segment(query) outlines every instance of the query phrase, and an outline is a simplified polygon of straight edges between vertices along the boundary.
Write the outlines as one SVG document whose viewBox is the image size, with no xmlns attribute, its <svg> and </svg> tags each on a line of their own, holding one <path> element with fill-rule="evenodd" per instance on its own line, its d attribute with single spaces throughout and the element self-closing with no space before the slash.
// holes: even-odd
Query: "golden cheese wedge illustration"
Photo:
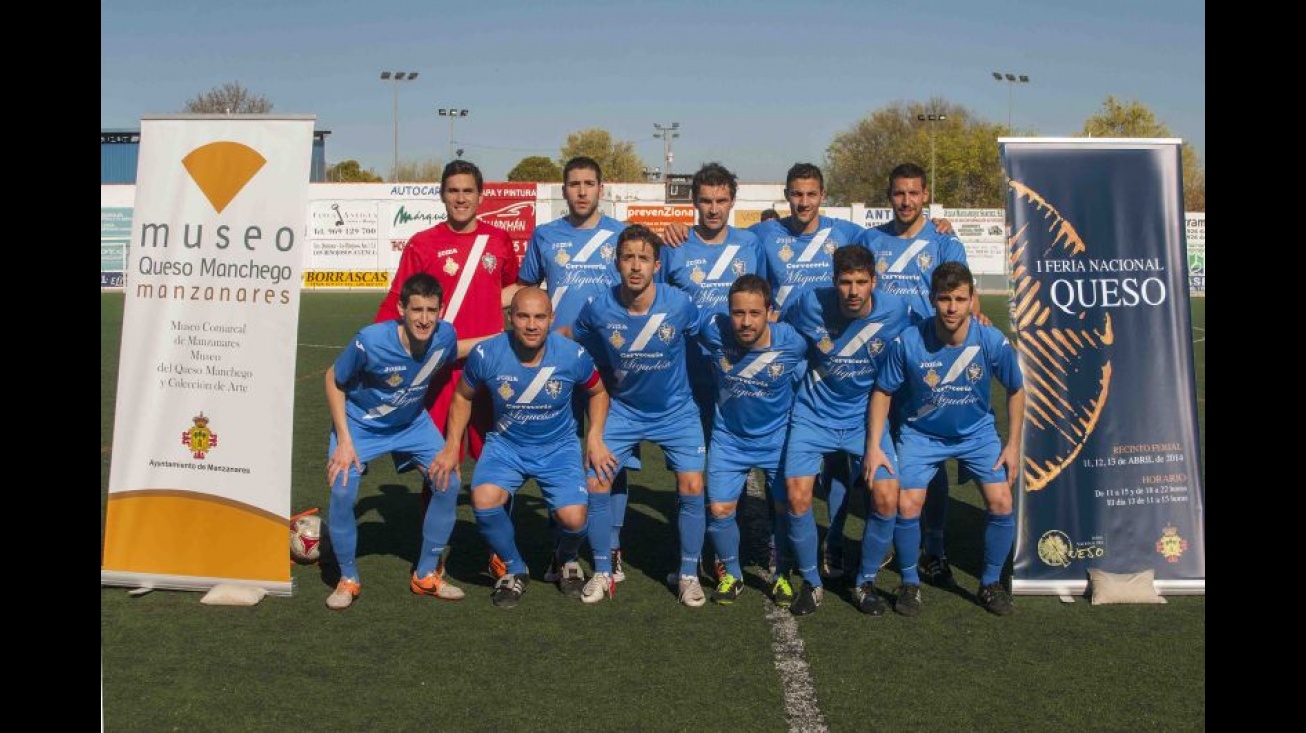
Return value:
<svg viewBox="0 0 1306 733">
<path fill-rule="evenodd" d="M 1009 181 L 1020 215 L 1011 220 L 1025 223 L 1009 235 L 1008 244 L 1012 286 L 1011 315 L 1025 380 L 1026 398 L 1025 454 L 1023 471 L 1026 491 L 1040 491 L 1074 461 L 1097 426 L 1109 394 L 1112 374 L 1111 354 L 1114 337 L 1110 315 L 1101 311 L 1082 311 L 1075 317 L 1053 311 L 1042 285 L 1026 269 L 1028 261 L 1044 258 L 1069 259 L 1085 255 L 1089 248 L 1069 221 L 1035 191 L 1018 181 Z M 1072 392 L 1071 381 L 1078 382 L 1078 388 Z M 1063 323 L 1072 317 L 1077 323 Z M 1086 381 L 1092 389 L 1083 388 Z"/>
<path fill-rule="evenodd" d="M 243 144 L 227 141 L 218 141 L 196 148 L 183 158 L 184 167 L 217 212 L 221 213 L 267 162 L 259 152 Z"/>
</svg>

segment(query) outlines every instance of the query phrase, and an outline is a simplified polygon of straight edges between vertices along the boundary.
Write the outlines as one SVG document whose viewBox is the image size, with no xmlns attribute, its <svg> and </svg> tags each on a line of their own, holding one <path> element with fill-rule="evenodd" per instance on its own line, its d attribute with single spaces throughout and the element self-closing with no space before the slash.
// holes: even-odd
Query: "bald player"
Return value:
<svg viewBox="0 0 1306 733">
<path fill-rule="evenodd" d="M 514 527 L 506 509 L 507 501 L 531 477 L 537 481 L 560 532 L 555 551 L 560 570 L 559 589 L 569 597 L 579 598 L 586 581 L 576 556 L 587 526 L 587 465 L 608 481 L 615 473 L 616 461 L 602 439 L 610 400 L 590 355 L 575 342 L 552 331 L 553 309 L 548 295 L 537 287 L 525 287 L 514 294 L 510 307 L 510 330 L 480 343 L 471 352 L 452 401 L 446 435 L 452 436 L 434 462 L 437 487 L 442 487 L 458 474 L 460 442 L 478 392 L 488 393 L 494 408 L 494 424 L 472 474 L 471 495 L 477 525 L 486 541 L 505 564 L 508 571 L 497 580 L 490 600 L 496 607 L 511 608 L 519 603 L 529 581 L 529 572 L 516 545 Z M 571 407 L 573 394 L 577 389 L 587 392 L 589 425 L 584 461 Z"/>
</svg>

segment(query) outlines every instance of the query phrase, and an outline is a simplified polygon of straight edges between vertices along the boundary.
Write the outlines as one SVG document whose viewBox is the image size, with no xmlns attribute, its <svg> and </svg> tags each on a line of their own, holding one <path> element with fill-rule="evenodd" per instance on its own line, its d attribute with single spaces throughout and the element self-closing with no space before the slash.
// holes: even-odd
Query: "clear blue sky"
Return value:
<svg viewBox="0 0 1306 733">
<path fill-rule="evenodd" d="M 419 78 L 398 85 L 400 154 L 403 159 L 446 158 L 449 122 L 436 114 L 441 106 L 472 110 L 455 124 L 454 137 L 490 179 L 500 179 L 524 155 L 557 156 L 567 133 L 588 127 L 604 127 L 620 140 L 631 140 L 648 166 L 661 166 L 662 142 L 653 138 L 653 123 L 680 122 L 681 138 L 674 140 L 675 172 L 690 172 L 704 161 L 719 160 L 748 181 L 777 181 L 793 161 L 820 162 L 831 137 L 886 103 L 942 97 L 994 122 L 1006 122 L 1009 99 L 1015 128 L 1043 136 L 1073 135 L 1109 95 L 1140 101 L 1205 158 L 1205 3 L 1179 0 L 1047 0 L 937 0 L 933 2 L 677 0 L 647 3 L 501 0 L 450 3 L 437 0 L 317 0 L 293 2 L 282 0 L 101 0 L 101 128 L 135 128 L 142 115 L 179 111 L 187 99 L 232 80 L 272 99 L 276 112 L 316 114 L 318 129 L 329 129 L 328 162 L 352 158 L 386 176 L 392 164 L 395 83 L 379 80 L 381 70 L 418 71 Z M 1029 75 L 1031 83 L 1012 85 L 992 79 L 992 70 Z"/>
</svg>

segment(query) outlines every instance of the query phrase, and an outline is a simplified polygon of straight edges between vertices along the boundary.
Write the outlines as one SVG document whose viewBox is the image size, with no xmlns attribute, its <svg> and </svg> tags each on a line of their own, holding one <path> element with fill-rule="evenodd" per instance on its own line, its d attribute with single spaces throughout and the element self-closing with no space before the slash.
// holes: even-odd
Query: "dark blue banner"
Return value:
<svg viewBox="0 0 1306 733">
<path fill-rule="evenodd" d="M 1012 319 L 1027 389 L 1023 472 L 1015 485 L 1018 523 L 1013 591 L 1019 593 L 1062 593 L 1084 590 L 1090 567 L 1121 573 L 1153 569 L 1161 592 L 1204 592 L 1204 482 L 1198 436 L 1179 147 L 1177 141 L 1083 140 L 1009 140 L 1002 143 L 1003 162 L 1009 181 L 1007 202 L 1012 292 Z"/>
</svg>

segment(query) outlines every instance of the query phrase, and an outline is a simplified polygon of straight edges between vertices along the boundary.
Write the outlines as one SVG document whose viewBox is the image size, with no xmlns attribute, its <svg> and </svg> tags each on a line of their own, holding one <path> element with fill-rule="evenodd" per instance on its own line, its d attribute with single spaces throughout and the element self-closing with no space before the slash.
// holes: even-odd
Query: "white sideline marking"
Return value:
<svg viewBox="0 0 1306 733">
<path fill-rule="evenodd" d="M 827 733 L 828 726 L 819 708 L 815 687 L 805 655 L 805 646 L 798 632 L 797 622 L 787 609 L 779 608 L 767 597 L 764 603 L 767 620 L 771 626 L 774 664 L 782 684 L 785 715 L 789 730 L 796 733 Z M 766 501 L 765 480 L 760 478 L 756 481 L 746 481 L 749 495 Z M 758 533 L 770 533 L 765 521 L 757 521 L 757 513 L 752 513 L 747 533 L 754 537 Z M 752 471 L 749 478 L 756 476 L 758 472 Z"/>
<path fill-rule="evenodd" d="M 824 733 L 828 728 L 818 705 L 815 688 L 805 656 L 805 646 L 798 632 L 797 622 L 787 609 L 778 608 L 768 599 L 765 604 L 772 632 L 772 646 L 776 668 L 782 682 L 785 712 L 790 731 L 805 733 Z"/>
</svg>

